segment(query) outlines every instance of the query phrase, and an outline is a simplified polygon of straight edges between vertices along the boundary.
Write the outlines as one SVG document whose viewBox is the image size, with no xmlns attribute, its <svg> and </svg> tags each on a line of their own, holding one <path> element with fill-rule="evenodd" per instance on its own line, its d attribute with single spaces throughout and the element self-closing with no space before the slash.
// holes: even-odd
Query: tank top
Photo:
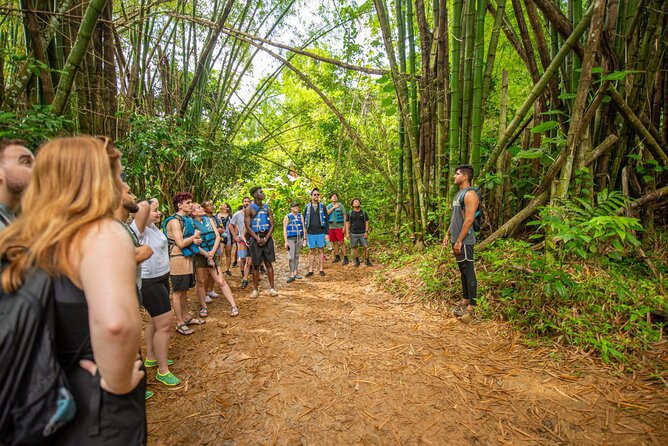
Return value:
<svg viewBox="0 0 668 446">
<path fill-rule="evenodd" d="M 454 198 L 452 204 L 452 214 L 450 226 L 451 242 L 453 245 L 459 236 L 463 226 L 464 220 L 464 216 L 461 207 L 461 202 L 464 197 L 463 196 L 468 190 L 462 190 L 457 193 Z M 476 242 L 475 234 L 472 225 L 469 231 L 463 239 L 461 244 L 468 245 L 474 245 Z"/>
</svg>

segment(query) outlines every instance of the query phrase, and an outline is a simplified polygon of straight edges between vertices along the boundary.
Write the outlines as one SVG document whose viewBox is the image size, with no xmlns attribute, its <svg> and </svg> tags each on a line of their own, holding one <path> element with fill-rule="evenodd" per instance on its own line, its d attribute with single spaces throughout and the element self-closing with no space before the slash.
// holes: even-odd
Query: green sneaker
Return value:
<svg viewBox="0 0 668 446">
<path fill-rule="evenodd" d="M 156 372 L 156 380 L 166 385 L 167 386 L 175 386 L 181 383 L 181 380 L 176 377 L 172 372 L 168 372 L 167 374 L 163 375 L 158 372 Z"/>
<path fill-rule="evenodd" d="M 150 368 L 158 366 L 158 361 L 154 359 L 145 359 L 144 364 L 145 368 Z M 174 364 L 174 361 L 168 358 L 167 363 L 170 366 Z"/>
<path fill-rule="evenodd" d="M 154 392 L 147 390 L 145 393 L 145 400 L 148 400 L 154 396 Z"/>
</svg>

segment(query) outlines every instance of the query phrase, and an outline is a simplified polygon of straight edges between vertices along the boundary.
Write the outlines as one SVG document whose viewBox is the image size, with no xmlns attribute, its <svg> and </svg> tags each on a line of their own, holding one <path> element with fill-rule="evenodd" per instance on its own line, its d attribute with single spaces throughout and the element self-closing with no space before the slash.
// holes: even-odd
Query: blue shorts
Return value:
<svg viewBox="0 0 668 446">
<path fill-rule="evenodd" d="M 324 248 L 325 246 L 325 234 L 319 234 L 315 235 L 311 234 L 307 234 L 307 240 L 308 248 L 311 249 L 320 248 Z"/>
</svg>

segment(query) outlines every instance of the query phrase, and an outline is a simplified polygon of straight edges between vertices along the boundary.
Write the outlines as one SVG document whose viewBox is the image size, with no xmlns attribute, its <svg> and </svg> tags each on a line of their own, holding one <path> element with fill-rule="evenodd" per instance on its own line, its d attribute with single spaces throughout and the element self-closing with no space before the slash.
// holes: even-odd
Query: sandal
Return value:
<svg viewBox="0 0 668 446">
<path fill-rule="evenodd" d="M 194 330 L 190 329 L 187 324 L 188 323 L 184 323 L 176 326 L 176 332 L 182 335 L 190 335 L 194 333 Z"/>
<path fill-rule="evenodd" d="M 199 312 L 199 316 L 202 318 L 204 318 L 208 317 L 208 308 L 201 308 Z"/>
<path fill-rule="evenodd" d="M 239 315 L 239 310 L 237 306 L 233 306 L 235 307 L 232 307 L 230 315 L 231 317 L 235 317 Z"/>
<path fill-rule="evenodd" d="M 206 321 L 202 319 L 196 318 L 192 318 L 187 321 L 185 321 L 185 324 L 188 325 L 193 324 L 198 325 L 202 325 L 206 323 Z"/>
</svg>

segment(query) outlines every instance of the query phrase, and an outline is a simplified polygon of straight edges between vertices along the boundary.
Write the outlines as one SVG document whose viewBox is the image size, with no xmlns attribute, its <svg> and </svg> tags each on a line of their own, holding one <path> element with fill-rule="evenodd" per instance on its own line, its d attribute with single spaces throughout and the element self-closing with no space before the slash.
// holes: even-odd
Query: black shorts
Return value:
<svg viewBox="0 0 668 446">
<path fill-rule="evenodd" d="M 263 246 L 259 245 L 255 238 L 251 238 L 249 242 L 249 248 L 251 256 L 252 261 L 252 265 L 257 266 L 261 265 L 263 261 L 271 263 L 275 261 L 275 253 L 273 237 L 272 239 L 271 236 Z"/>
<path fill-rule="evenodd" d="M 142 296 L 142 304 L 151 317 L 156 317 L 171 311 L 171 307 L 169 295 L 169 273 L 162 276 L 154 278 L 143 279 L 141 292 Z"/>
<path fill-rule="evenodd" d="M 187 274 L 183 275 L 170 275 L 171 282 L 172 286 L 172 291 L 175 292 L 187 291 L 195 286 L 195 281 L 194 274 Z"/>
</svg>

